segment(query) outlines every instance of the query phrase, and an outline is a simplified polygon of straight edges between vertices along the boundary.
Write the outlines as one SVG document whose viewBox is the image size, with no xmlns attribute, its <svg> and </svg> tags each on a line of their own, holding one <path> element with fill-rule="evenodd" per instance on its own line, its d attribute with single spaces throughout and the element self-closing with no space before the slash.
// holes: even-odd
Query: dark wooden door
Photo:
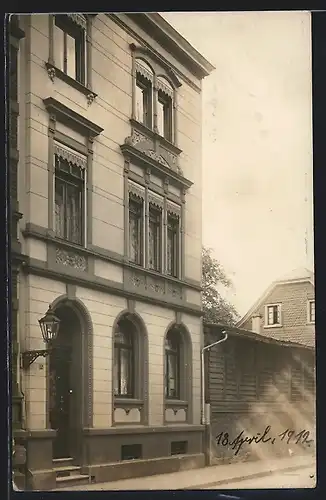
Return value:
<svg viewBox="0 0 326 500">
<path fill-rule="evenodd" d="M 57 346 L 50 355 L 50 405 L 49 412 L 51 428 L 56 430 L 57 434 L 53 444 L 53 458 L 66 458 L 71 456 L 71 444 L 70 440 L 71 436 L 70 428 L 71 416 L 71 400 L 72 396 L 71 381 L 71 372 L 72 350 L 71 346 Z"/>
</svg>

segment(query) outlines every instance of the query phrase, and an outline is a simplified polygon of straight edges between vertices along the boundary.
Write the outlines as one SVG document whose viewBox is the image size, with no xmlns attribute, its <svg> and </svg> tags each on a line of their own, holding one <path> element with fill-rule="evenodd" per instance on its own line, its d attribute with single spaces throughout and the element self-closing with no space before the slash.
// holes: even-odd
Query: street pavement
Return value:
<svg viewBox="0 0 326 500">
<path fill-rule="evenodd" d="M 281 472 L 270 474 L 266 476 L 253 478 L 230 482 L 224 485 L 218 484 L 217 485 L 211 484 L 200 488 L 205 490 L 224 489 L 238 490 L 241 489 L 271 489 L 278 488 L 276 489 L 285 488 L 316 488 L 316 471 L 314 467 L 306 467 L 308 468 Z"/>
<path fill-rule="evenodd" d="M 242 489 L 305 487 L 311 488 L 315 487 L 315 478 L 310 478 L 310 475 L 315 475 L 315 459 L 311 456 L 299 456 L 295 457 L 264 461 L 224 464 L 199 469 L 183 470 L 177 472 L 108 482 L 59 489 L 68 491 L 77 490 L 105 490 L 162 490 L 193 489 Z"/>
</svg>

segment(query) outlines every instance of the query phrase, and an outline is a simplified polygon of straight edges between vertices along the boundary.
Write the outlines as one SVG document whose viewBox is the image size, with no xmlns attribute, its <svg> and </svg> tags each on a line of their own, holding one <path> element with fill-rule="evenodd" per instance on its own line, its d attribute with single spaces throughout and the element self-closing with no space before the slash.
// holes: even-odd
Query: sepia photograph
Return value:
<svg viewBox="0 0 326 500">
<path fill-rule="evenodd" d="M 8 81 L 6 92 L 8 108 L 7 166 L 10 184 L 10 263 L 11 465 L 13 491 L 222 490 L 316 488 L 316 434 L 315 297 L 313 194 L 312 60 L 311 11 L 292 11 L 125 12 L 8 14 L 6 30 Z"/>
</svg>

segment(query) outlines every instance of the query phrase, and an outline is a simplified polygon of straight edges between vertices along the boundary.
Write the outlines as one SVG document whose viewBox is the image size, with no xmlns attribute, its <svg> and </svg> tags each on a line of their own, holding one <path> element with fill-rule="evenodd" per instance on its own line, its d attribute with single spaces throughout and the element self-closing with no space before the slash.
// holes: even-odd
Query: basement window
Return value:
<svg viewBox="0 0 326 500">
<path fill-rule="evenodd" d="M 173 441 L 175 442 L 171 442 L 171 455 L 182 455 L 187 453 L 188 443 L 187 441 Z"/>
<path fill-rule="evenodd" d="M 142 457 L 142 445 L 140 444 L 134 444 L 132 445 L 122 445 L 121 448 L 121 460 L 130 460 L 141 459 Z"/>
</svg>

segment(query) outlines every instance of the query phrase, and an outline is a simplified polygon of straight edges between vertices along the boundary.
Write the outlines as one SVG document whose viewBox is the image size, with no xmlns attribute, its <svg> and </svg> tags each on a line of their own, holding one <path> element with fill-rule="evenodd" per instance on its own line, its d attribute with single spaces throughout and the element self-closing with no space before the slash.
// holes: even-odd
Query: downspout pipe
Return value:
<svg viewBox="0 0 326 500">
<path fill-rule="evenodd" d="M 201 407 L 202 421 L 202 425 L 206 425 L 205 404 L 205 359 L 204 357 L 206 349 L 208 351 L 212 348 L 221 343 L 227 340 L 228 336 L 227 332 L 224 329 L 221 334 L 225 334 L 223 338 L 213 343 L 202 348 L 201 353 L 201 359 L 202 381 L 202 402 Z"/>
</svg>

